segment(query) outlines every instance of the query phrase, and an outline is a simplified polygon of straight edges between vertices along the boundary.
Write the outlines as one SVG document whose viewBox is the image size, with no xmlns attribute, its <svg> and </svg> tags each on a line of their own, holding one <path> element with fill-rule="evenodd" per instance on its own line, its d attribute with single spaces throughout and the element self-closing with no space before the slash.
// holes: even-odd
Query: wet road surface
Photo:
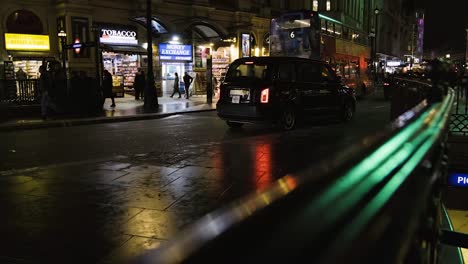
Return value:
<svg viewBox="0 0 468 264">
<path fill-rule="evenodd" d="M 328 157 L 383 127 L 388 122 L 389 110 L 388 103 L 380 99 L 371 98 L 358 102 L 358 113 L 353 121 L 346 123 L 330 121 L 311 121 L 291 132 L 282 132 L 269 126 L 246 125 L 242 130 L 231 130 L 213 113 L 188 114 L 163 119 L 74 127 L 1 133 L 0 151 L 2 158 L 0 177 L 0 232 L 3 242 L 0 248 L 0 263 L 122 263 L 147 249 L 156 247 L 187 225 L 207 213 L 248 193 L 265 188 L 270 183 L 288 173 L 293 173 Z"/>
</svg>

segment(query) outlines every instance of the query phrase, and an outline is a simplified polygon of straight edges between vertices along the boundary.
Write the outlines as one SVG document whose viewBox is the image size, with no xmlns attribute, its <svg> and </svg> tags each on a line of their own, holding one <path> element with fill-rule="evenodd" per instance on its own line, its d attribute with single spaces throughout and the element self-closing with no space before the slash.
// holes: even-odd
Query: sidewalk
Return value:
<svg viewBox="0 0 468 264">
<path fill-rule="evenodd" d="M 81 125 L 127 121 L 163 118 L 172 115 L 178 114 L 199 112 L 208 111 L 214 111 L 216 108 L 216 99 L 213 99 L 213 103 L 209 104 L 206 103 L 206 96 L 193 96 L 188 99 L 182 98 L 158 97 L 159 109 L 154 112 L 145 112 L 143 104 L 144 100 L 135 100 L 131 95 L 127 95 L 123 98 L 115 98 L 116 107 L 110 108 L 110 99 L 106 99 L 103 109 L 103 111 L 100 115 L 89 117 L 60 116 L 46 120 L 37 117 L 12 119 L 5 122 L 0 122 L 0 131 L 8 131 L 20 129 L 30 129 L 54 127 L 74 126 Z"/>
</svg>

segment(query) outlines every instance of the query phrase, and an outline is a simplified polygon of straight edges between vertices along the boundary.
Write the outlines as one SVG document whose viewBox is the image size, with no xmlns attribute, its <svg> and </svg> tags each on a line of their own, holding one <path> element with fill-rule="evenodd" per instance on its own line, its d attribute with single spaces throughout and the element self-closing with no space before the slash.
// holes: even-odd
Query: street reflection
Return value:
<svg viewBox="0 0 468 264">
<path fill-rule="evenodd" d="M 255 166 L 254 171 L 256 182 L 256 189 L 261 190 L 267 187 L 272 181 L 272 165 L 273 159 L 272 144 L 266 143 L 261 144 L 256 144 L 255 151 L 254 156 L 255 154 L 255 160 L 254 162 Z"/>
</svg>

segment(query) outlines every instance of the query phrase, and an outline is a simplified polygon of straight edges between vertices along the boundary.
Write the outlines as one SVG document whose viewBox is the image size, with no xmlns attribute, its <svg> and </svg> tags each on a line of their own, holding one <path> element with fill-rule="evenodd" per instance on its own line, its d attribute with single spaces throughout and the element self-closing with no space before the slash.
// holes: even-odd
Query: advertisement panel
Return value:
<svg viewBox="0 0 468 264">
<path fill-rule="evenodd" d="M 244 32 L 241 36 L 242 49 L 241 56 L 242 57 L 249 57 L 250 55 L 250 34 L 246 34 Z"/>
</svg>

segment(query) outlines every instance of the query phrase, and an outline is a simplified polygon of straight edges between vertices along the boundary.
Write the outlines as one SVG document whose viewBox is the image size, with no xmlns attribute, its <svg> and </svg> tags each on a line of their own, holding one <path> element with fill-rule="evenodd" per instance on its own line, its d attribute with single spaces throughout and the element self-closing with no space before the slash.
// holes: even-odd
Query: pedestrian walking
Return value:
<svg viewBox="0 0 468 264">
<path fill-rule="evenodd" d="M 179 96 L 178 98 L 181 98 L 181 95 L 179 87 L 179 80 L 178 73 L 176 72 L 174 73 L 175 77 L 173 87 L 173 92 L 171 96 L 170 97 L 172 98 L 176 92 L 180 95 Z"/>
<path fill-rule="evenodd" d="M 102 85 L 103 87 L 104 98 L 111 98 L 112 102 L 111 107 L 115 107 L 115 101 L 114 96 L 112 90 L 113 86 L 112 81 L 112 77 L 111 73 L 107 70 L 104 70 L 103 79 Z"/>
<path fill-rule="evenodd" d="M 184 85 L 185 87 L 186 99 L 189 99 L 189 90 L 190 86 L 193 81 L 193 77 L 191 77 L 186 71 L 183 77 Z"/>
<path fill-rule="evenodd" d="M 143 93 L 146 81 L 145 79 L 144 70 L 143 72 L 140 68 L 139 70 L 136 74 L 134 84 L 135 96 L 135 100 L 140 100 L 140 94 L 142 98 L 143 97 Z"/>
</svg>

